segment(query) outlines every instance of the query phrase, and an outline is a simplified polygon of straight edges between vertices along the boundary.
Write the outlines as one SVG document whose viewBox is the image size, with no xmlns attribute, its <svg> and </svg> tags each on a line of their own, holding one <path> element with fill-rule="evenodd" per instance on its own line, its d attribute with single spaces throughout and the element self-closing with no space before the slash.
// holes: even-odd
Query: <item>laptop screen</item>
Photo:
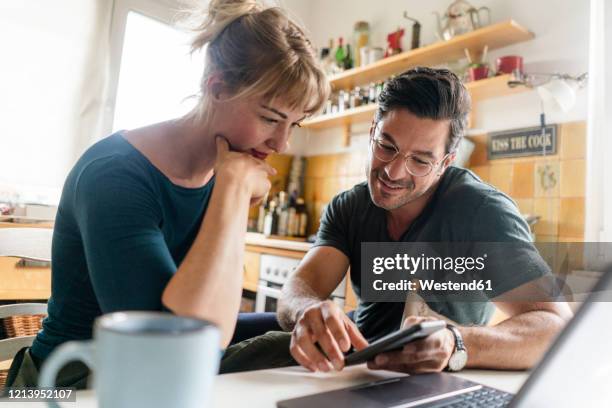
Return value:
<svg viewBox="0 0 612 408">
<path fill-rule="evenodd" d="M 612 407 L 612 325 L 612 268 L 602 276 L 591 295 L 556 341 L 512 402 L 511 406 L 530 407 L 568 407 L 591 406 Z"/>
</svg>

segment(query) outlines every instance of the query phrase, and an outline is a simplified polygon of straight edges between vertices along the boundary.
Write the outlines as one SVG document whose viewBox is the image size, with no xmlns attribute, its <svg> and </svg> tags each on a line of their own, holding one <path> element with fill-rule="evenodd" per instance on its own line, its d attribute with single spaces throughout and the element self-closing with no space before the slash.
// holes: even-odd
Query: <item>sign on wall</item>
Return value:
<svg viewBox="0 0 612 408">
<path fill-rule="evenodd" d="M 487 152 L 489 160 L 502 158 L 547 155 L 557 154 L 557 125 L 550 125 L 545 127 L 543 134 L 541 127 L 525 128 L 499 132 L 494 132 L 489 135 Z"/>
</svg>

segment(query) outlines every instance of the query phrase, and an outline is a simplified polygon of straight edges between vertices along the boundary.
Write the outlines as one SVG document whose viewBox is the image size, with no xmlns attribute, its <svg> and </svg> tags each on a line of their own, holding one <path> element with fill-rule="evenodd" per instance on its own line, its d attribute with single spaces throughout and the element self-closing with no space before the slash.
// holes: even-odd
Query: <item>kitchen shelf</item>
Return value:
<svg viewBox="0 0 612 408">
<path fill-rule="evenodd" d="M 348 70 L 330 77 L 330 82 L 334 90 L 351 89 L 356 86 L 385 79 L 392 75 L 420 65 L 433 66 L 464 58 L 464 49 L 468 49 L 474 58 L 478 57 L 486 44 L 490 51 L 534 38 L 534 34 L 513 20 L 507 20 L 458 36 L 446 41 L 440 41 L 433 44 L 408 51 L 386 58 L 369 65 Z"/>
<path fill-rule="evenodd" d="M 368 104 L 354 108 L 348 109 L 342 112 L 331 114 L 327 114 L 321 115 L 302 121 L 301 126 L 303 128 L 316 129 L 314 130 L 323 129 L 356 123 L 370 121 L 372 118 L 377 106 L 376 104 Z"/>
<path fill-rule="evenodd" d="M 316 130 L 329 128 L 363 122 L 371 121 L 378 105 L 375 104 L 366 105 L 346 110 L 340 113 L 321 115 L 305 121 L 301 124 L 302 127 Z M 512 88 L 507 85 L 508 81 L 512 79 L 512 75 L 502 75 L 498 76 L 466 83 L 466 87 L 470 93 L 473 103 L 476 103 L 480 100 L 509 95 L 527 91 L 528 88 L 521 86 Z"/>
</svg>

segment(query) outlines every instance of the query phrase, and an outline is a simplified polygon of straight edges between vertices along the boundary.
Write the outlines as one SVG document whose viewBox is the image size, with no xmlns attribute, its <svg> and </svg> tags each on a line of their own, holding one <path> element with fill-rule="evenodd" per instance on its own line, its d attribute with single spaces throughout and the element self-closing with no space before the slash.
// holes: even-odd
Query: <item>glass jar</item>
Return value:
<svg viewBox="0 0 612 408">
<path fill-rule="evenodd" d="M 354 26 L 353 38 L 354 44 L 354 56 L 355 62 L 354 66 L 357 67 L 367 65 L 368 61 L 361 61 L 361 48 L 369 46 L 370 42 L 370 27 L 368 22 L 364 21 L 357 21 Z"/>
</svg>

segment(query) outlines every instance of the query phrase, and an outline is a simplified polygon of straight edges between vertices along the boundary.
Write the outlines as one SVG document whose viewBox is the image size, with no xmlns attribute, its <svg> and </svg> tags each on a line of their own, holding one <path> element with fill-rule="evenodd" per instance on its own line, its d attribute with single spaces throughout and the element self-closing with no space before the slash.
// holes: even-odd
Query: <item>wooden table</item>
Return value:
<svg viewBox="0 0 612 408">
<path fill-rule="evenodd" d="M 402 374 L 386 371 L 377 371 L 369 370 L 364 364 L 347 368 L 339 373 L 311 373 L 300 367 L 253 371 L 233 374 L 219 375 L 216 380 L 213 399 L 213 406 L 221 408 L 230 407 L 269 408 L 276 407 L 276 402 L 280 400 L 347 387 L 364 383 L 397 376 Z M 473 370 L 467 370 L 455 375 L 512 393 L 516 393 L 528 376 L 528 372 L 512 372 Z M 77 403 L 63 403 L 67 407 L 97 408 L 95 393 L 91 390 L 77 391 Z M 20 403 L 19 408 L 42 408 L 47 406 L 43 403 Z"/>
</svg>

